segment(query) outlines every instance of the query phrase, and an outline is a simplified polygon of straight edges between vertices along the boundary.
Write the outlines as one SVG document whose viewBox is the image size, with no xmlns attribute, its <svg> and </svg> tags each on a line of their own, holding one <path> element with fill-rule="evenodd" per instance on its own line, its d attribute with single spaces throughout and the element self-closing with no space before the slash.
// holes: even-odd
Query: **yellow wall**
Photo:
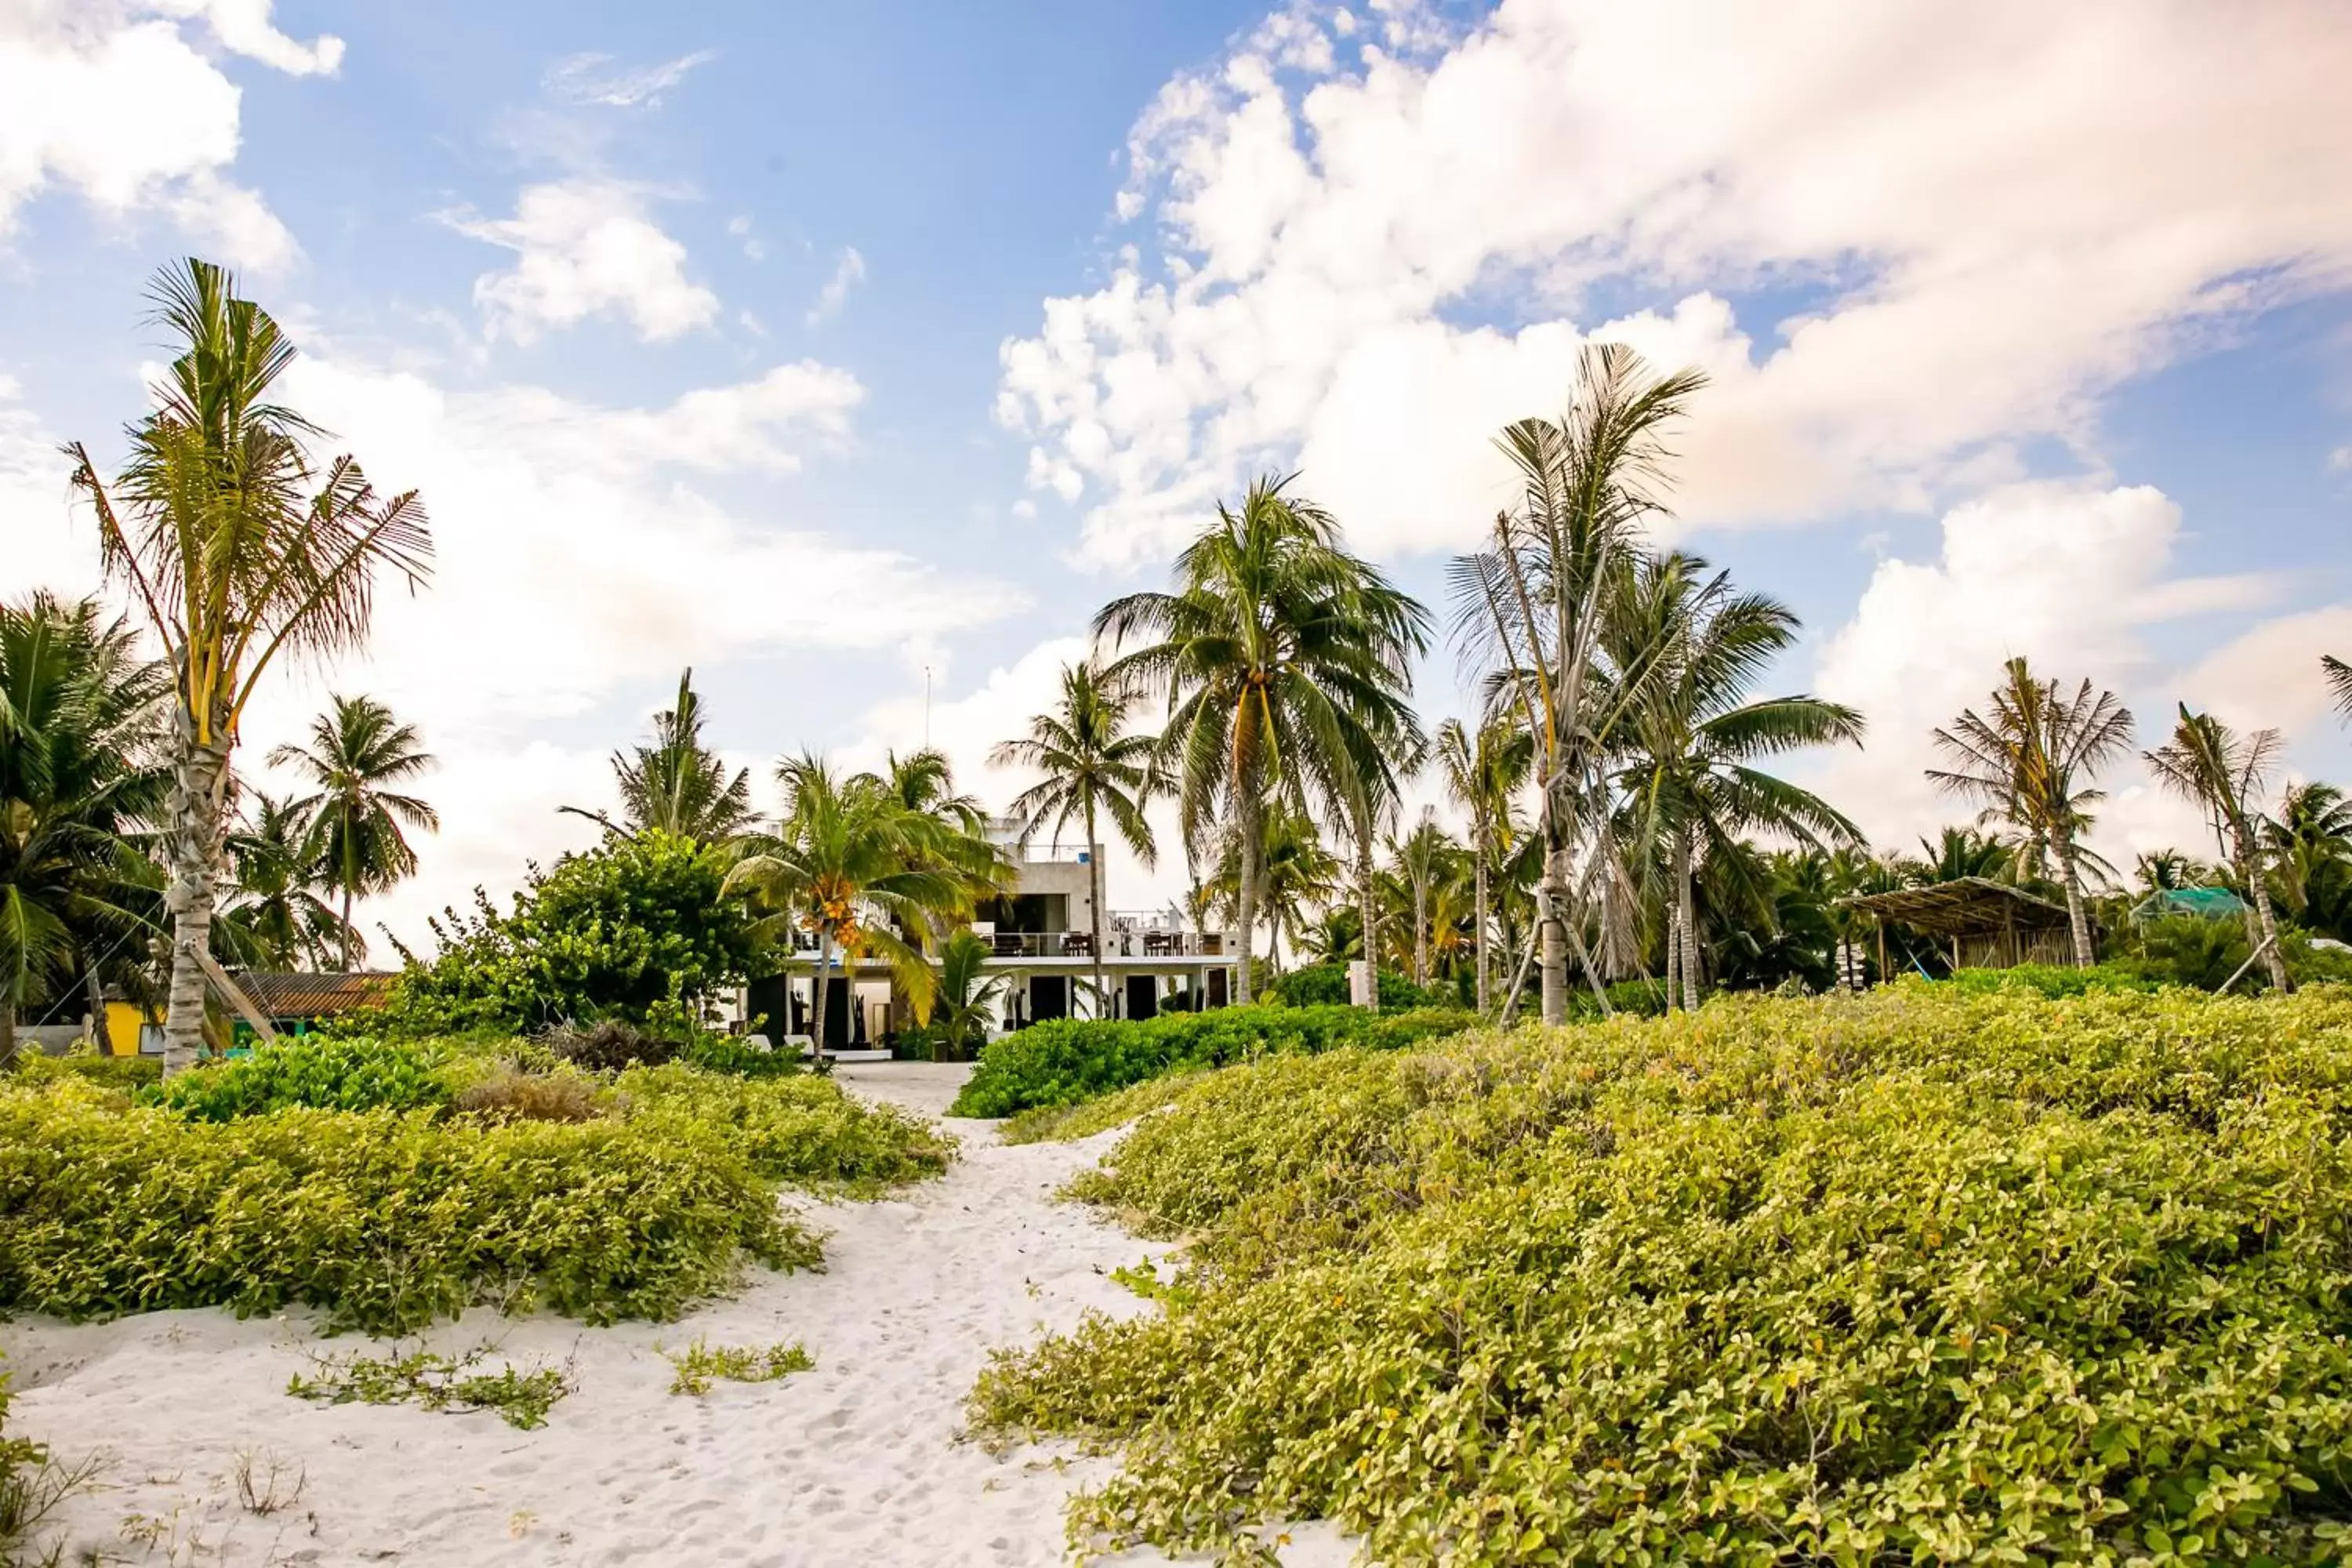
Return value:
<svg viewBox="0 0 2352 1568">
<path fill-rule="evenodd" d="M 146 1020 L 140 1009 L 131 1004 L 110 1000 L 106 1004 L 108 1030 L 113 1055 L 134 1056 L 138 1054 L 141 1029 Z"/>
</svg>

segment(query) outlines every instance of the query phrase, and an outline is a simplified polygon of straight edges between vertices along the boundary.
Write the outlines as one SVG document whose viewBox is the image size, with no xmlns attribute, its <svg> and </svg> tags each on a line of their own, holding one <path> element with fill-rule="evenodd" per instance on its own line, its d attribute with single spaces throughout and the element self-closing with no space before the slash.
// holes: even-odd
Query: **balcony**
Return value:
<svg viewBox="0 0 2352 1568">
<path fill-rule="evenodd" d="M 1224 955 L 1224 940 L 1223 932 L 1192 932 L 1144 929 L 1110 929 L 1105 931 L 1104 958 L 1212 958 Z M 999 931 L 982 938 L 992 942 L 994 956 L 1000 959 L 1056 959 L 1087 960 L 1093 956 L 1091 931 L 1017 932 Z"/>
</svg>

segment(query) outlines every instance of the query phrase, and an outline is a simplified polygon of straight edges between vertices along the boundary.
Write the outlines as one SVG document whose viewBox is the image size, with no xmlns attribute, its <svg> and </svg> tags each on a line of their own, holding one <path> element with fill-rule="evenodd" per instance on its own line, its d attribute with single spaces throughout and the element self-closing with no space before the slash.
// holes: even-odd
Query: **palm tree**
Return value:
<svg viewBox="0 0 2352 1568">
<path fill-rule="evenodd" d="M 73 483 L 92 500 L 108 577 L 125 585 L 166 651 L 175 709 L 171 741 L 173 780 L 165 819 L 173 939 L 163 1067 L 173 1073 L 192 1064 L 202 1043 L 210 931 L 223 862 L 230 762 L 242 718 L 259 683 L 280 654 L 325 656 L 359 645 L 367 634 L 377 574 L 387 570 L 415 587 L 426 576 L 430 544 L 425 511 L 414 491 L 381 498 L 349 456 L 317 468 L 305 447 L 318 428 L 268 395 L 296 353 L 272 317 L 236 294 L 233 278 L 218 266 L 193 259 L 160 274 L 150 297 L 180 350 L 154 391 L 158 406 L 128 430 L 132 454 L 110 490 L 82 445 L 72 445 Z"/>
<path fill-rule="evenodd" d="M 2241 736 L 2210 715 L 2193 713 L 2183 702 L 2171 740 L 2144 756 L 2161 784 L 2204 811 L 2239 879 L 2249 908 L 2248 940 L 2261 955 L 2273 988 L 2284 992 L 2290 987 L 2273 912 L 2263 843 L 2255 826 L 2255 808 L 2282 742 L 2278 731 L 2270 728 Z"/>
<path fill-rule="evenodd" d="M 948 1054 L 940 1059 L 963 1060 L 975 1040 L 984 1037 L 985 1029 L 1011 980 L 1005 975 L 988 976 L 984 970 L 993 948 L 967 929 L 954 931 L 941 947 L 938 994 L 930 1016 Z"/>
<path fill-rule="evenodd" d="M 233 873 L 227 897 L 216 917 L 215 931 L 228 956 L 247 967 L 278 970 L 325 968 L 355 942 L 347 920 L 321 892 L 335 890 L 329 870 L 322 863 L 304 813 L 298 803 L 255 790 L 251 805 L 227 837 Z"/>
<path fill-rule="evenodd" d="M 704 844 L 717 844 L 751 829 L 758 819 L 750 799 L 750 771 L 738 768 L 730 777 L 723 761 L 702 744 L 702 703 L 691 686 L 691 667 L 683 671 L 673 708 L 655 714 L 655 745 L 634 747 L 631 756 L 614 752 L 610 763 L 623 806 L 619 823 L 601 812 L 566 805 L 560 810 L 595 820 L 612 834 L 629 837 L 656 829 Z"/>
<path fill-rule="evenodd" d="M 1107 816 L 1129 851 L 1148 868 L 1156 862 L 1157 843 L 1143 808 L 1151 792 L 1157 737 L 1128 732 L 1129 715 L 1139 696 L 1131 684 L 1108 681 L 1091 659 L 1063 667 L 1060 700 L 1053 710 L 1032 717 L 1027 736 L 1001 742 L 990 752 L 992 766 L 1026 768 L 1042 776 L 1011 804 L 1024 848 L 1040 832 L 1058 833 L 1075 818 L 1083 827 L 1087 847 L 1093 989 L 1097 1017 L 1109 1011 L 1103 973 L 1104 889 L 1098 820 Z"/>
<path fill-rule="evenodd" d="M 1483 1016 L 1491 1009 L 1488 945 L 1490 924 L 1490 878 L 1517 836 L 1513 819 L 1514 801 L 1526 783 L 1534 748 L 1533 737 L 1523 728 L 1496 719 L 1481 724 L 1475 739 L 1458 720 L 1448 720 L 1439 727 L 1434 750 L 1450 798 L 1468 815 L 1474 878 L 1473 910 L 1476 1007 Z"/>
<path fill-rule="evenodd" d="M 2307 928 L 2330 923 L 2328 916 L 2319 913 L 2323 905 L 2340 905 L 2347 879 L 2352 877 L 2352 800 L 2337 786 L 2315 780 L 2286 790 L 2276 815 L 2256 823 L 2258 836 L 2273 868 L 2273 877 L 2283 903 Z"/>
<path fill-rule="evenodd" d="M 2014 880 L 2018 858 L 2009 844 L 1973 827 L 1946 826 L 1935 840 L 1920 837 L 1921 858 L 1899 862 L 1906 881 L 1913 885 L 1927 885 L 1974 878 L 2002 881 Z"/>
<path fill-rule="evenodd" d="M 748 836 L 724 885 L 749 890 L 794 929 L 812 932 L 818 941 L 811 1024 L 816 1056 L 823 1058 L 831 966 L 836 949 L 847 959 L 877 954 L 890 964 L 900 989 L 919 1015 L 928 1014 L 937 980 L 920 948 L 895 928 L 925 931 L 933 920 L 969 904 L 968 885 L 946 862 L 940 821 L 908 806 L 887 780 L 868 772 L 843 776 L 812 753 L 782 762 L 777 774 L 789 804 L 775 833 Z"/>
<path fill-rule="evenodd" d="M 79 989 L 102 1027 L 105 1013 L 100 990 L 110 974 L 135 972 L 153 921 L 155 879 L 137 841 L 143 825 L 161 808 L 166 779 L 156 759 L 159 719 L 170 676 L 162 665 L 140 658 L 135 634 L 124 620 L 108 621 L 94 600 L 68 604 L 37 592 L 20 606 L 0 605 L 0 1066 L 14 1055 L 17 1010 L 45 998 L 53 1005 Z"/>
<path fill-rule="evenodd" d="M 1706 942 L 1695 903 L 1695 868 L 1702 858 L 1723 852 L 1748 834 L 1775 834 L 1818 848 L 1823 840 L 1851 846 L 1863 842 L 1859 829 L 1820 798 L 1753 765 L 1763 759 L 1811 746 L 1860 742 L 1864 719 L 1851 708 L 1801 694 L 1748 700 L 1749 686 L 1796 640 L 1797 617 L 1768 595 L 1733 592 L 1727 573 L 1706 576 L 1703 560 L 1677 552 L 1643 559 L 1619 579 L 1601 643 L 1625 694 L 1616 783 L 1623 792 L 1640 864 L 1664 862 L 1668 1004 L 1692 1009 L 1698 1004 Z M 1768 907 L 1771 890 L 1757 879 L 1745 880 Z"/>
<path fill-rule="evenodd" d="M 418 861 L 403 828 L 431 832 L 438 828 L 438 815 L 426 802 L 389 789 L 428 772 L 436 759 L 421 750 L 415 726 L 398 721 L 387 706 L 373 698 L 332 696 L 329 711 L 312 719 L 309 748 L 280 744 L 269 752 L 269 764 L 292 768 L 314 792 L 292 803 L 292 809 L 305 819 L 307 835 L 328 888 L 341 894 L 341 970 L 349 973 L 362 942 L 351 922 L 354 899 L 384 892 L 415 873 Z"/>
<path fill-rule="evenodd" d="M 1519 507 L 1496 516 L 1492 549 L 1457 559 L 1452 569 L 1457 638 L 1465 655 L 1491 668 L 1488 710 L 1497 715 L 1514 709 L 1535 742 L 1543 860 L 1536 895 L 1544 1022 L 1559 1025 L 1567 1018 L 1568 948 L 1573 943 L 1601 1008 L 1609 1008 L 1602 978 L 1571 909 L 1570 859 L 1580 844 L 1587 849 L 1588 876 L 1609 874 L 1603 846 L 1610 807 L 1606 770 L 1616 717 L 1595 674 L 1612 586 L 1632 563 L 1649 519 L 1661 514 L 1669 453 L 1664 437 L 1706 379 L 1694 369 L 1654 378 L 1633 350 L 1612 342 L 1583 349 L 1569 407 L 1559 420 L 1528 419 L 1508 426 L 1496 440 L 1522 484 Z"/>
<path fill-rule="evenodd" d="M 2348 719 L 2352 719 L 2352 665 L 2333 656 L 2322 655 L 2321 661 L 2324 674 L 2331 691 L 2335 706 Z"/>
<path fill-rule="evenodd" d="M 1279 972 L 1283 937 L 1288 935 L 1294 956 L 1301 951 L 1314 927 L 1307 910 L 1328 905 L 1343 887 L 1342 864 L 1326 844 L 1311 816 L 1279 804 L 1265 817 L 1256 867 L 1256 917 L 1269 928 L 1269 964 Z M 1244 875 L 1241 834 L 1229 831 L 1208 889 L 1218 906 L 1237 921 Z"/>
<path fill-rule="evenodd" d="M 1400 879 L 1410 897 L 1412 928 L 1410 947 L 1413 984 L 1425 989 L 1430 984 L 1432 935 L 1431 909 L 1432 897 L 1449 871 L 1451 859 L 1460 848 L 1425 807 L 1423 817 L 1413 832 L 1402 840 L 1391 840 L 1391 858 Z"/>
<path fill-rule="evenodd" d="M 2036 679 L 2023 657 L 2007 661 L 2003 683 L 1992 691 L 1986 715 L 1965 710 L 1949 730 L 1934 731 L 1935 743 L 1953 767 L 1927 773 L 1942 788 L 1980 805 L 1979 823 L 2005 823 L 2015 836 L 2022 869 L 2030 872 L 2054 858 L 2065 893 L 2077 967 L 2089 968 L 2096 962 L 2082 888 L 2080 839 L 2093 823 L 2087 808 L 2105 797 L 2090 782 L 2104 764 L 2130 748 L 2133 718 L 2114 695 L 2083 681 L 2073 698 L 2065 695 L 2057 681 Z"/>
<path fill-rule="evenodd" d="M 2138 888 L 2148 895 L 2210 886 L 2210 869 L 2179 851 L 2167 849 L 2142 853 L 2136 858 L 2135 868 Z"/>
<path fill-rule="evenodd" d="M 1310 501 L 1286 494 L 1286 481 L 1268 479 L 1254 483 L 1238 510 L 1220 504 L 1217 520 L 1179 555 L 1173 593 L 1140 593 L 1115 601 L 1096 616 L 1093 633 L 1115 647 L 1143 641 L 1104 670 L 1105 680 L 1123 685 L 1131 679 L 1166 692 L 1169 707 L 1161 741 L 1185 833 L 1204 842 L 1221 807 L 1231 814 L 1240 878 L 1234 906 L 1242 937 L 1236 1000 L 1246 1004 L 1254 995 L 1250 962 L 1268 817 L 1276 802 L 1303 816 L 1318 802 L 1343 814 L 1376 798 L 1398 738 L 1419 732 L 1410 709 L 1410 663 L 1426 643 L 1427 613 L 1367 563 L 1342 549 L 1335 520 Z"/>
</svg>

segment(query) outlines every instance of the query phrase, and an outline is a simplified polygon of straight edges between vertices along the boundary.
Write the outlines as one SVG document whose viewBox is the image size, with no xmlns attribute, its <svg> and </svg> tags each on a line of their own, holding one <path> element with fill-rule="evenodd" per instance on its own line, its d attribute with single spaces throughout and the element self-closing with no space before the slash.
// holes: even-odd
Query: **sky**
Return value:
<svg viewBox="0 0 2352 1568">
<path fill-rule="evenodd" d="M 428 913 L 593 838 L 561 805 L 611 805 L 608 752 L 642 739 L 691 664 L 715 740 L 772 800 L 774 760 L 806 748 L 865 764 L 932 741 L 992 803 L 1021 785 L 984 757 L 1045 704 L 1105 599 L 1166 581 L 1172 552 L 1257 473 L 1291 473 L 1398 582 L 1444 612 L 1443 569 L 1509 498 L 1493 432 L 1563 406 L 1580 347 L 1608 340 L 1709 377 L 1676 441 L 1675 510 L 1657 532 L 1791 605 L 1806 630 L 1769 684 L 1859 705 L 1866 743 L 1788 764 L 1892 848 L 1962 815 L 1926 782 L 1932 728 L 1985 697 L 2008 656 L 2121 692 L 2153 744 L 2182 700 L 2284 735 L 2292 777 L 2352 775 L 2317 657 L 2352 649 L 2352 11 L 2328 2 L 1925 0 L 1907 5 L 1507 0 L 1502 4 L 1030 3 L 332 5 L 317 0 L 0 0 L 0 595 L 101 589 L 91 521 L 70 503 L 59 442 L 115 459 L 162 354 L 142 293 L 156 268 L 189 253 L 228 263 L 303 348 L 285 390 L 383 489 L 422 491 L 437 543 L 430 587 L 382 595 L 367 649 L 274 683 L 243 735 L 248 773 L 334 692 L 374 694 L 423 729 L 442 821 L 415 882 L 366 911 L 414 943 Z M 2113 770 L 2095 841 L 2107 856 L 2203 843 L 2197 820 L 2128 763 Z M 1157 907 L 1182 876 L 1112 853 L 1111 903 Z M 1417 673 L 1431 720 L 1471 707 L 1443 643 Z"/>
</svg>

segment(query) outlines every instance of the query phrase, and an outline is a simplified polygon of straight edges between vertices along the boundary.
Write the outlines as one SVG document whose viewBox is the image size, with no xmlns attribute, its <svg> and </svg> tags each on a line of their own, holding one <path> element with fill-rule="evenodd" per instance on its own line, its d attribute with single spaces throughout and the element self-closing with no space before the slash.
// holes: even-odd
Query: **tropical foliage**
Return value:
<svg viewBox="0 0 2352 1568">
<path fill-rule="evenodd" d="M 165 779 L 156 763 L 157 720 L 169 676 L 161 667 L 140 658 L 128 624 L 107 618 L 93 601 L 68 604 L 37 593 L 19 605 L 0 605 L 0 1066 L 14 1055 L 17 1016 L 27 1008 L 104 1014 L 99 990 L 108 981 L 136 980 L 155 921 L 158 879 L 137 846 L 146 826 L 161 808 Z"/>
<path fill-rule="evenodd" d="M 1409 1052 L 1285 1056 L 1175 1083 L 1080 1190 L 1156 1233 L 1191 1237 L 1150 1315 L 1107 1317 L 998 1361 L 972 1399 L 982 1432 L 1068 1436 L 1118 1454 L 1123 1469 L 1075 1503 L 1071 1536 L 1097 1552 L 1144 1542 L 1265 1560 L 1258 1524 L 1329 1518 L 1382 1562 L 2340 1562 L 2352 1516 L 2339 1475 L 2347 1426 L 2337 1237 L 2352 1217 L 2343 1090 L 2352 1007 L 2340 994 L 2250 1002 L 2098 990 L 2054 1003 L 2021 987 L 1978 994 L 1910 984 L 1860 1000 L 1721 1003 L 1688 1017 L 1528 1035 L 1473 1034 Z"/>
<path fill-rule="evenodd" d="M 757 818 L 751 803 L 749 769 L 730 770 L 702 742 L 703 716 L 699 696 L 692 689 L 690 667 L 681 674 L 674 706 L 655 715 L 655 744 L 612 754 L 611 768 L 622 805 L 618 821 L 602 812 L 567 806 L 562 810 L 591 818 L 614 834 L 632 835 L 656 830 L 706 843 L 720 843 L 753 827 Z"/>
<path fill-rule="evenodd" d="M 1419 733 L 1410 705 L 1407 668 L 1425 640 L 1426 613 L 1372 566 L 1341 548 L 1336 520 L 1274 479 L 1254 483 L 1238 510 L 1220 505 L 1217 521 L 1177 557 L 1174 591 L 1140 593 L 1115 601 L 1096 616 L 1095 635 L 1121 654 L 1104 670 L 1106 680 L 1138 683 L 1164 693 L 1169 703 L 1160 743 L 1188 840 L 1204 841 L 1220 817 L 1228 822 L 1235 864 L 1235 925 L 1240 940 L 1237 999 L 1251 1000 L 1253 933 L 1260 917 L 1268 818 L 1278 805 L 1302 816 L 1319 805 L 1343 813 L 1378 794 L 1371 781 L 1391 772 L 1400 743 Z"/>
<path fill-rule="evenodd" d="M 225 856 L 231 758 L 244 712 L 279 656 L 328 655 L 356 646 L 367 632 L 379 574 L 418 585 L 426 574 L 430 543 L 424 507 L 415 492 L 381 496 L 348 455 L 320 465 L 308 450 L 319 429 L 270 395 L 296 352 L 269 313 L 237 297 L 233 278 L 216 265 L 193 259 L 160 273 L 152 290 L 155 319 L 177 351 L 154 389 L 154 410 L 128 427 L 131 459 L 110 484 L 80 444 L 72 446 L 73 481 L 95 509 L 102 559 L 163 647 L 170 673 L 172 787 L 163 811 L 173 950 L 164 1050 L 169 1072 L 192 1065 L 203 1043 L 210 931 Z"/>
<path fill-rule="evenodd" d="M 323 886 L 341 896 L 337 926 L 341 970 L 349 972 L 365 945 L 351 921 L 354 900 L 387 891 L 416 872 L 418 858 L 405 834 L 409 831 L 436 831 L 439 817 L 429 803 L 393 789 L 429 771 L 435 760 L 422 750 L 415 726 L 400 721 L 387 706 L 369 697 L 331 697 L 330 710 L 312 721 L 309 746 L 280 745 L 269 752 L 270 765 L 290 769 L 311 793 L 290 803 L 289 809 L 303 820 L 308 858 L 317 866 Z"/>
</svg>

